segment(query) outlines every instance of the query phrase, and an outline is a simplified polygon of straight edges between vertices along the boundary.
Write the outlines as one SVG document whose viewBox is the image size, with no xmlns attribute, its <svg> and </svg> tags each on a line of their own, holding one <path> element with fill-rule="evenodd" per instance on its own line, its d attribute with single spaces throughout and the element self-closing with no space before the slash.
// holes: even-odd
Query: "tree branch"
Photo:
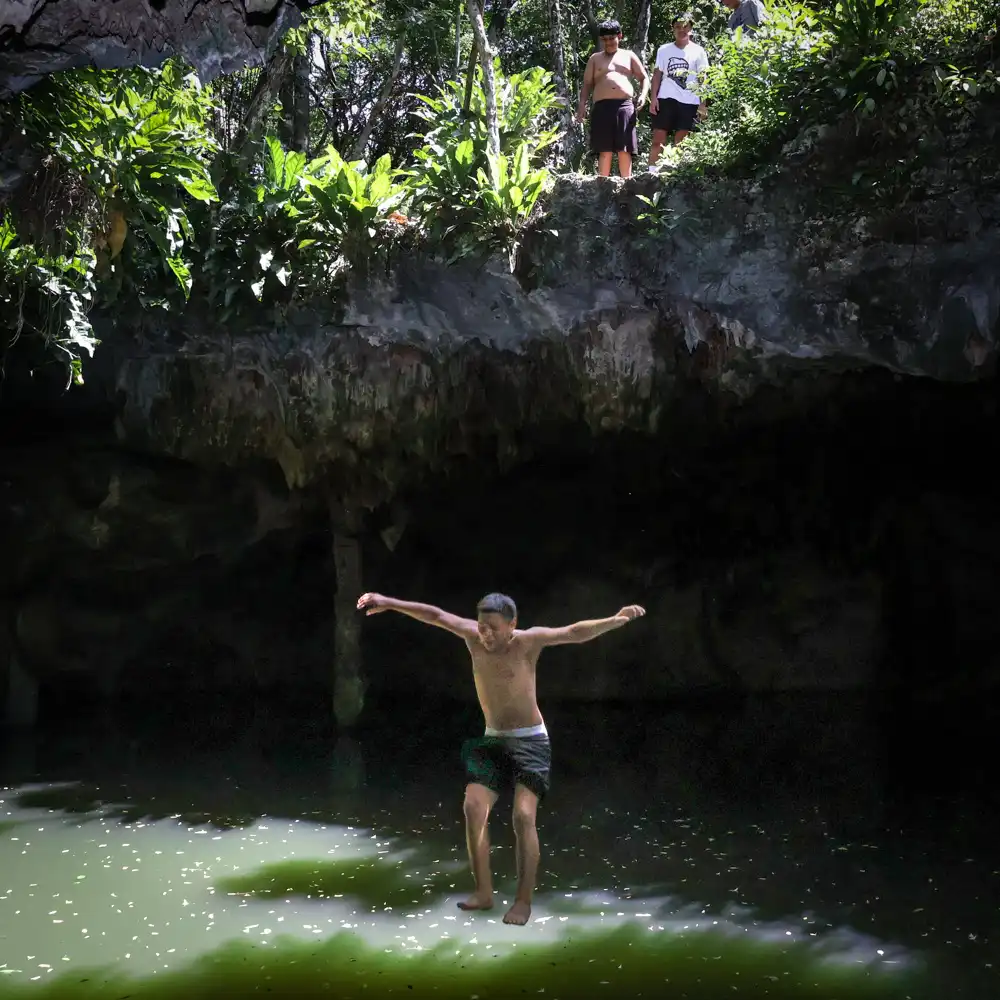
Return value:
<svg viewBox="0 0 1000 1000">
<path fill-rule="evenodd" d="M 238 157 L 243 155 L 275 104 L 280 89 L 292 66 L 293 54 L 287 47 L 282 47 L 275 56 L 267 65 L 260 77 L 250 101 L 246 116 L 233 143 L 233 151 Z"/>
<path fill-rule="evenodd" d="M 363 129 L 352 149 L 350 157 L 351 161 L 363 159 L 365 151 L 375 123 L 382 114 L 401 71 L 405 47 L 406 37 L 402 30 L 396 41 L 392 71 L 370 113 Z"/>
<path fill-rule="evenodd" d="M 500 153 L 499 126 L 497 112 L 495 82 L 493 60 L 493 53 L 483 20 L 482 14 L 477 0 L 468 0 L 467 6 L 484 74 L 484 93 L 486 108 L 487 144 L 488 151 L 495 156 Z"/>
</svg>

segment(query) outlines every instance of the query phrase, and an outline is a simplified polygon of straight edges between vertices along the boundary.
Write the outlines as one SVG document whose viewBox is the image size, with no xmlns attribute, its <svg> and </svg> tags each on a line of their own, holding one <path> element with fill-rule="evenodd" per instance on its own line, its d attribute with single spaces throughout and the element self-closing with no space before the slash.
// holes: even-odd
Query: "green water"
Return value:
<svg viewBox="0 0 1000 1000">
<path fill-rule="evenodd" d="M 604 996 L 882 998 L 996 995 L 988 914 L 996 912 L 996 860 L 954 857 L 955 843 L 927 853 L 929 829 L 892 830 L 870 816 L 874 799 L 844 777 L 845 758 L 831 758 L 825 783 L 819 763 L 811 799 L 794 781 L 762 780 L 752 791 L 685 758 L 697 726 L 655 762 L 659 785 L 632 750 L 614 762 L 595 734 L 574 749 L 540 821 L 544 865 L 531 923 L 522 929 L 501 923 L 514 886 L 510 827 L 502 799 L 492 826 L 498 905 L 491 913 L 465 914 L 455 907 L 470 889 L 461 836 L 461 784 L 450 771 L 467 720 L 459 719 L 416 743 L 378 730 L 335 749 L 327 738 L 258 727 L 251 737 L 168 725 L 135 737 L 89 729 L 7 755 L 0 813 L 0 997 L 53 997 L 384 996 L 459 998 Z M 844 825 L 846 803 L 854 802 L 856 836 L 832 828 L 824 808 Z"/>
</svg>

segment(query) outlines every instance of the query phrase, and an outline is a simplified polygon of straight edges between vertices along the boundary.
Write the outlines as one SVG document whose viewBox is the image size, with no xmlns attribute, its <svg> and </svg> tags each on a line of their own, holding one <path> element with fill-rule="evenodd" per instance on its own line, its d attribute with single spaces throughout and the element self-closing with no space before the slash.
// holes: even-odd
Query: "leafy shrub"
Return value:
<svg viewBox="0 0 1000 1000">
<path fill-rule="evenodd" d="M 187 210 L 193 200 L 208 202 L 217 197 L 209 175 L 209 160 L 217 149 L 204 124 L 209 108 L 194 74 L 186 74 L 178 62 L 170 61 L 159 71 L 139 70 L 116 73 L 82 70 L 53 77 L 34 91 L 19 96 L 7 109 L 32 145 L 42 165 L 4 220 L 0 300 L 9 303 L 16 297 L 17 311 L 5 313 L 7 328 L 15 339 L 27 329 L 42 336 L 68 364 L 71 378 L 81 379 L 80 351 L 91 352 L 95 343 L 87 314 L 99 296 L 113 300 L 125 285 L 140 288 L 170 280 L 185 297 L 192 283 L 185 249 L 192 235 Z"/>
<path fill-rule="evenodd" d="M 48 153 L 92 193 L 96 217 L 82 221 L 99 227 L 94 235 L 102 265 L 113 268 L 129 237 L 140 243 L 132 257 L 146 254 L 178 283 L 185 295 L 190 286 L 190 273 L 182 249 L 191 232 L 186 211 L 192 199 L 208 202 L 217 198 L 208 169 L 216 147 L 204 124 L 210 109 L 194 73 L 186 74 L 178 63 L 171 61 L 160 71 L 137 70 L 122 74 L 89 70 L 53 79 L 50 100 L 24 102 L 24 123 L 48 148 Z"/>
<path fill-rule="evenodd" d="M 362 161 L 348 163 L 330 146 L 326 154 L 309 164 L 304 177 L 304 197 L 294 205 L 298 217 L 299 249 L 313 247 L 323 252 L 323 259 L 330 262 L 339 256 L 354 269 L 364 269 L 387 225 L 392 226 L 400 208 L 409 194 L 401 172 L 393 171 L 389 155 L 383 155 L 370 170 Z"/>
<path fill-rule="evenodd" d="M 0 305 L 8 335 L 7 347 L 12 346 L 23 335 L 38 335 L 64 364 L 67 372 L 67 388 L 72 382 L 83 383 L 82 355 L 92 355 L 97 342 L 88 315 L 93 300 L 96 257 L 90 248 L 79 248 L 72 254 L 53 252 L 20 240 L 8 212 L 0 220 Z"/>
<path fill-rule="evenodd" d="M 302 153 L 285 151 L 277 139 L 268 136 L 261 145 L 261 158 L 243 172 L 229 171 L 230 182 L 219 205 L 206 207 L 195 220 L 199 241 L 195 270 L 197 292 L 219 310 L 219 320 L 224 322 L 240 309 L 264 298 L 265 288 L 273 295 L 277 288 L 286 287 L 295 268 L 297 236 L 292 206 L 301 193 L 301 182 L 306 159 Z"/>
<path fill-rule="evenodd" d="M 817 13 L 820 24 L 831 33 L 833 43 L 841 55 L 849 59 L 884 56 L 892 49 L 903 31 L 924 0 L 840 0 L 831 8 L 822 9 Z"/>
<path fill-rule="evenodd" d="M 698 170 L 707 165 L 723 168 L 740 159 L 757 159 L 777 140 L 802 126 L 803 121 L 822 114 L 822 108 L 829 104 L 830 94 L 815 89 L 816 75 L 830 59 L 830 35 L 819 26 L 814 10 L 798 5 L 769 7 L 767 23 L 752 36 L 722 36 L 710 53 L 710 66 L 703 84 L 703 92 L 710 102 L 709 119 L 681 145 L 667 154 Z"/>
<path fill-rule="evenodd" d="M 381 232 L 408 194 L 385 155 L 370 170 L 363 161 L 347 163 L 333 147 L 308 163 L 304 154 L 284 149 L 280 141 L 271 135 L 263 141 L 261 161 L 256 165 L 257 181 L 252 174 L 231 189 L 211 220 L 205 218 L 197 228 L 208 236 L 199 263 L 199 275 L 207 301 L 219 306 L 222 321 L 253 299 L 264 302 L 323 288 L 331 276 L 348 264 L 362 268 Z"/>
<path fill-rule="evenodd" d="M 486 154 L 480 166 L 472 139 L 465 139 L 452 148 L 426 147 L 416 153 L 417 167 L 409 173 L 413 203 L 432 244 L 440 245 L 453 261 L 481 250 L 512 251 L 518 229 L 528 217 L 550 178 L 547 168 L 532 165 L 538 149 L 528 142 L 518 143 L 511 156 Z"/>
<path fill-rule="evenodd" d="M 463 86 L 452 80 L 441 88 L 437 97 L 420 97 L 426 108 L 417 113 L 430 126 L 423 135 L 424 145 L 414 153 L 415 164 L 407 173 L 413 208 L 429 237 L 453 259 L 473 254 L 478 249 L 512 251 L 518 230 L 532 210 L 550 175 L 544 164 L 544 152 L 555 140 L 559 131 L 556 125 L 557 102 L 550 73 L 537 68 L 503 79 L 498 73 L 497 97 L 501 142 L 499 157 L 488 154 L 481 72 L 473 89 L 470 118 L 462 117 Z"/>
<path fill-rule="evenodd" d="M 809 126 L 837 120 L 846 113 L 855 115 L 859 127 L 891 104 L 892 113 L 880 117 L 881 137 L 893 142 L 900 134 L 931 127 L 940 116 L 969 117 L 979 95 L 996 88 L 996 77 L 992 68 L 972 68 L 986 26 L 993 23 L 999 4 L 989 0 L 990 14 L 971 0 L 844 0 L 821 12 L 795 3 L 769 5 L 767 23 L 752 36 L 722 37 L 710 48 L 711 65 L 704 84 L 710 107 L 709 119 L 683 144 L 665 155 L 688 171 L 730 167 L 737 162 L 772 162 L 778 145 Z"/>
<path fill-rule="evenodd" d="M 501 153 L 511 155 L 521 142 L 530 142 L 537 155 L 554 143 L 558 135 L 558 104 L 551 73 L 536 66 L 524 72 L 505 77 L 497 69 L 496 78 L 496 94 Z M 477 167 L 486 164 L 487 137 L 482 68 L 477 68 L 468 117 L 464 113 L 465 82 L 448 81 L 440 88 L 436 96 L 414 95 L 424 106 L 414 113 L 427 124 L 423 133 L 418 133 L 425 149 L 455 149 L 461 141 L 472 141 Z"/>
<path fill-rule="evenodd" d="M 475 200 L 468 208 L 471 222 L 471 240 L 464 242 L 463 251 L 470 252 L 476 245 L 513 250 L 518 232 L 531 213 L 537 200 L 549 181 L 549 174 L 546 168 L 534 168 L 531 162 L 534 150 L 529 143 L 523 142 L 517 146 L 512 157 L 501 154 L 497 156 L 489 155 L 487 167 L 477 169 L 477 192 Z"/>
</svg>

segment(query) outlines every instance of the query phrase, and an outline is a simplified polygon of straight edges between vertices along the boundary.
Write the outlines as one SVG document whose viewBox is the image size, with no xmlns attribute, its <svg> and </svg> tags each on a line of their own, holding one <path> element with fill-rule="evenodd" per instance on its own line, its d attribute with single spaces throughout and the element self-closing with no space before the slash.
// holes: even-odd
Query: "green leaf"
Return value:
<svg viewBox="0 0 1000 1000">
<path fill-rule="evenodd" d="M 267 136 L 265 140 L 268 154 L 265 159 L 265 174 L 267 181 L 273 185 L 282 185 L 284 171 L 285 153 L 278 139 L 272 136 Z"/>
<path fill-rule="evenodd" d="M 190 176 L 180 175 L 177 179 L 183 188 L 193 197 L 198 200 L 206 203 L 218 201 L 218 195 L 209 178 L 205 175 L 197 176 Z"/>
<path fill-rule="evenodd" d="M 171 256 L 166 259 L 169 268 L 176 278 L 186 298 L 189 294 L 192 281 L 189 269 L 182 259 L 176 256 Z"/>
<path fill-rule="evenodd" d="M 0 225 L 0 252 L 4 252 L 17 241 L 17 236 L 10 219 L 9 215 L 5 214 Z"/>
<path fill-rule="evenodd" d="M 305 154 L 297 151 L 288 151 L 285 156 L 284 167 L 283 182 L 282 186 L 290 189 L 303 173 L 307 160 Z"/>
</svg>

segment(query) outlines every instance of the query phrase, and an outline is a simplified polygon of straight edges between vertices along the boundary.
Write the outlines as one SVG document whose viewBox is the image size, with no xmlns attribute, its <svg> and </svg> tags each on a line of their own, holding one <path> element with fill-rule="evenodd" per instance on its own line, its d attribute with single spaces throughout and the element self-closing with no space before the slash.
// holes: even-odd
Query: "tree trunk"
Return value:
<svg viewBox="0 0 1000 1000">
<path fill-rule="evenodd" d="M 14 650 L 10 648 L 7 659 L 4 724 L 12 728 L 33 728 L 37 721 L 39 686 L 38 680 L 23 668 Z"/>
<path fill-rule="evenodd" d="M 292 72 L 294 82 L 291 139 L 290 148 L 308 155 L 309 149 L 310 101 L 310 66 L 311 54 L 307 44 L 307 53 L 295 56 Z"/>
<path fill-rule="evenodd" d="M 356 604 L 362 590 L 361 550 L 357 532 L 360 523 L 352 511 L 332 502 L 330 506 L 336 585 L 334 604 L 335 632 L 333 710 L 339 728 L 349 728 L 357 721 L 363 709 L 366 686 L 363 675 L 360 642 L 360 622 Z"/>
<path fill-rule="evenodd" d="M 454 74 L 456 80 L 460 79 L 461 65 L 461 33 L 462 11 L 462 0 L 456 0 L 455 15 L 455 53 Z"/>
<path fill-rule="evenodd" d="M 632 48 L 639 57 L 644 66 L 646 62 L 649 41 L 649 32 L 651 16 L 651 0 L 640 0 L 635 25 Z"/>
<path fill-rule="evenodd" d="M 401 71 L 406 39 L 402 32 L 396 40 L 392 70 L 374 106 L 362 131 L 352 149 L 349 160 L 360 160 L 364 158 L 366 148 L 374 126 L 382 114 Z"/>
<path fill-rule="evenodd" d="M 577 131 L 574 110 L 574 102 L 571 97 L 567 83 L 566 76 L 561 7 L 560 0 L 548 0 L 548 18 L 554 80 L 557 95 L 563 105 L 563 162 L 573 162 L 577 142 Z"/>
<path fill-rule="evenodd" d="M 583 0 L 582 5 L 582 10 L 589 29 L 594 47 L 597 47 L 599 42 L 599 23 L 595 16 L 593 8 L 592 0 Z"/>
<path fill-rule="evenodd" d="M 468 0 L 467 7 L 483 69 L 484 81 L 485 114 L 486 118 L 488 151 L 495 156 L 500 153 L 500 144 L 492 47 L 488 38 L 478 0 Z"/>
<path fill-rule="evenodd" d="M 503 33 L 509 16 L 518 5 L 518 0 L 511 4 L 509 0 L 504 1 L 494 6 L 487 32 L 487 37 L 491 46 L 495 46 Z M 478 46 L 474 43 L 470 51 L 466 75 L 466 87 L 462 113 L 467 117 L 470 113 L 475 74 L 478 56 Z"/>
<path fill-rule="evenodd" d="M 286 75 L 279 90 L 277 98 L 282 110 L 282 115 L 277 124 L 277 136 L 283 147 L 287 149 L 292 149 L 294 94 L 294 72 L 295 58 L 293 57 L 289 67 L 289 71 Z"/>
<path fill-rule="evenodd" d="M 292 66 L 292 52 L 288 49 L 283 47 L 265 68 L 250 99 L 245 118 L 233 144 L 232 151 L 238 156 L 243 155 L 250 144 L 257 136 L 259 130 L 276 102 L 278 94 Z"/>
<path fill-rule="evenodd" d="M 471 103 L 474 86 L 475 76 L 475 72 L 478 56 L 478 49 L 475 40 L 470 50 L 466 71 L 466 85 L 463 106 L 463 115 L 468 117 L 471 111 Z"/>
<path fill-rule="evenodd" d="M 520 0 L 498 0 L 493 5 L 490 21 L 487 31 L 487 35 L 491 44 L 495 46 L 504 34 L 509 18 L 516 10 L 520 4 Z"/>
</svg>

